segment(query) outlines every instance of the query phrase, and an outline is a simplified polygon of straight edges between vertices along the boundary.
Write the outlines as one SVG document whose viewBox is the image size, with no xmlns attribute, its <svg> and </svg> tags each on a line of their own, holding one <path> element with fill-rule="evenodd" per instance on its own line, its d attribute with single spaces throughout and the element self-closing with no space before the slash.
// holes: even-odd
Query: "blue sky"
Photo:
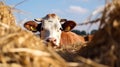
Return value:
<svg viewBox="0 0 120 67">
<path fill-rule="evenodd" d="M 44 17 L 46 14 L 51 13 L 55 13 L 62 18 L 66 18 L 67 19 L 76 21 L 77 23 L 81 23 L 90 15 L 92 11 L 99 7 L 104 5 L 105 4 L 105 0 L 26 0 L 25 2 L 15 7 L 15 8 L 20 10 L 23 11 L 23 14 L 19 14 L 19 12 L 17 15 L 18 21 L 21 20 L 28 18 L 26 19 L 29 20 L 33 20 L 35 18 Z M 13 6 L 22 1 L 24 0 L 5 0 L 7 4 Z M 79 26 L 74 29 L 82 30 L 86 30 L 86 32 L 89 28 L 88 27 L 90 26 Z M 93 25 L 95 26 L 91 26 L 94 27 L 90 29 L 96 28 L 97 25 Z"/>
</svg>

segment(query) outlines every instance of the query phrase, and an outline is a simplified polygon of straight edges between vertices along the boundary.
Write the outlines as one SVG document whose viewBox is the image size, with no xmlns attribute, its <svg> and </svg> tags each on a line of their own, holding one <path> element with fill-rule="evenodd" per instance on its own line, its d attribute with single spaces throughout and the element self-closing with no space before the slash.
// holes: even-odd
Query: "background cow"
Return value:
<svg viewBox="0 0 120 67">
<path fill-rule="evenodd" d="M 76 25 L 77 24 L 73 21 L 64 19 L 60 19 L 56 14 L 47 14 L 46 16 L 40 19 L 36 19 L 33 21 L 27 21 L 24 25 L 25 28 L 33 32 L 35 32 L 39 31 L 40 33 L 40 38 L 46 41 L 47 42 L 49 42 L 53 44 L 53 45 L 60 46 L 60 44 L 65 44 L 69 43 L 69 45 L 72 41 L 72 43 L 78 41 L 84 42 L 84 38 L 81 37 L 81 38 L 76 34 L 72 32 L 69 31 L 72 30 Z M 41 23 L 36 23 L 36 21 L 39 22 Z M 72 37 L 74 36 L 75 38 Z"/>
<path fill-rule="evenodd" d="M 94 34 L 89 34 L 85 36 L 84 35 L 84 40 L 87 42 L 91 42 L 91 41 L 93 38 Z"/>
</svg>

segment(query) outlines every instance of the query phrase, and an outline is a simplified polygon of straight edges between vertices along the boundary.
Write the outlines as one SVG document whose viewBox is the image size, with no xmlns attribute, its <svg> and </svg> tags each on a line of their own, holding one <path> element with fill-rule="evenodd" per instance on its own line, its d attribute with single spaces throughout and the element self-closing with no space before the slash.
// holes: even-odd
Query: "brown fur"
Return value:
<svg viewBox="0 0 120 67">
<path fill-rule="evenodd" d="M 85 43 L 84 37 L 78 35 L 72 32 L 62 32 L 61 36 L 60 45 L 67 45 L 79 43 L 82 42 L 80 43 Z"/>
<path fill-rule="evenodd" d="M 46 18 L 55 18 L 56 16 L 56 14 L 47 14 Z"/>
</svg>

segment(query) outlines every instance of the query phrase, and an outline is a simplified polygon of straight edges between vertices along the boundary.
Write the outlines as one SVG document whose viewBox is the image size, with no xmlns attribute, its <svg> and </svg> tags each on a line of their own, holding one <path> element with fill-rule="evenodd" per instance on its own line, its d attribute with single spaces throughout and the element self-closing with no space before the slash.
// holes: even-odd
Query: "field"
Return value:
<svg viewBox="0 0 120 67">
<path fill-rule="evenodd" d="M 7 5 L 0 1 L 0 67 L 120 67 L 120 25 L 120 1 L 118 0 L 113 0 L 111 3 L 107 4 L 102 14 L 102 17 L 99 19 L 100 23 L 99 30 L 95 33 L 93 38 L 91 42 L 89 43 L 83 44 L 79 43 L 74 45 L 75 46 L 69 46 L 67 47 L 65 46 L 60 49 L 54 49 L 50 46 L 47 47 L 43 44 L 41 39 L 37 37 L 32 33 L 28 31 L 24 30 L 20 27 L 16 25 L 14 15 L 13 15 L 11 7 L 7 6 Z"/>
</svg>

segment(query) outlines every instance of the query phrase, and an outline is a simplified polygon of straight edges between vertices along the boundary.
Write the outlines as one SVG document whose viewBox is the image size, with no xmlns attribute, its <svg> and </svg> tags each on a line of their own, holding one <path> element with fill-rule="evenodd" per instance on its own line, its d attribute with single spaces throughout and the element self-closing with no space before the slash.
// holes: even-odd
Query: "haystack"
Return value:
<svg viewBox="0 0 120 67">
<path fill-rule="evenodd" d="M 0 2 L 0 67 L 66 67 L 67 65 L 67 63 L 56 53 L 50 48 L 48 48 L 45 46 L 44 45 L 40 39 L 35 36 L 30 32 L 23 30 L 19 27 L 16 25 L 14 16 L 13 15 L 10 7 L 5 5 L 3 2 Z"/>
<path fill-rule="evenodd" d="M 98 32 L 96 32 L 91 43 L 88 44 L 88 46 L 84 47 L 78 51 L 78 53 L 81 57 L 82 56 L 86 58 L 89 58 L 94 61 L 98 63 L 107 65 L 111 67 L 120 67 L 120 1 L 118 0 L 114 0 L 110 3 L 108 3 L 103 13 L 103 16 L 102 16 L 100 21 L 101 25 L 100 23 L 100 28 Z"/>
</svg>

